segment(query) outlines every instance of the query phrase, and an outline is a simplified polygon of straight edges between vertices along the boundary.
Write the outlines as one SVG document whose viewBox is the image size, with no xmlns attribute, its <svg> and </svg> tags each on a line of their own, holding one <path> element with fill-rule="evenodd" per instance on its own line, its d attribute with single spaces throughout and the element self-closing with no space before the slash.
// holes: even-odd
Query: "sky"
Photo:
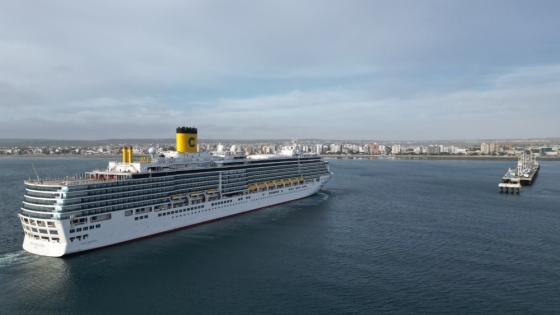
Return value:
<svg viewBox="0 0 560 315">
<path fill-rule="evenodd" d="M 371 0 L 363 1 L 256 1 L 145 1 L 139 0 L 99 1 L 2 1 L 0 13 L 0 138 L 18 138 L 82 140 L 146 138 L 173 138 L 177 126 L 197 127 L 201 139 L 266 139 L 399 140 L 443 140 L 560 137 L 560 1 L 476 1 Z"/>
</svg>

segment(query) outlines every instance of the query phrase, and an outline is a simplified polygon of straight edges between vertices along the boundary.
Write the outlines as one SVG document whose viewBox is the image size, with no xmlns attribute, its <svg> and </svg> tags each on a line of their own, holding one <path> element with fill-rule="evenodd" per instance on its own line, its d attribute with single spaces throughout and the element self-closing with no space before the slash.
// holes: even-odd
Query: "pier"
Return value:
<svg viewBox="0 0 560 315">
<path fill-rule="evenodd" d="M 519 194 L 522 186 L 531 185 L 536 177 L 540 168 L 540 165 L 533 158 L 532 154 L 527 154 L 523 153 L 518 156 L 518 163 L 517 168 L 513 169 L 514 170 L 509 169 L 507 173 L 502 177 L 502 181 L 499 185 L 499 193 L 509 193 L 513 194 L 515 193 Z"/>
</svg>

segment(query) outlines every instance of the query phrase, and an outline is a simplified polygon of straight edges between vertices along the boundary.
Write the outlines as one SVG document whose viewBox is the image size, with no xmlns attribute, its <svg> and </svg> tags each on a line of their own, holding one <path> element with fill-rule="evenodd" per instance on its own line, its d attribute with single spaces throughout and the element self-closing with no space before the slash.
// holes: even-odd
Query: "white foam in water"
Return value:
<svg viewBox="0 0 560 315">
<path fill-rule="evenodd" d="M 321 203 L 325 201 L 330 197 L 329 193 L 328 193 L 324 191 L 318 191 L 315 196 L 317 196 L 320 198 L 313 198 L 313 196 L 308 197 L 310 198 L 305 198 L 300 201 L 305 201 L 309 203 L 310 204 L 316 205 Z"/>
<path fill-rule="evenodd" d="M 33 260 L 37 258 L 37 257 L 26 252 L 22 250 L 17 252 L 7 253 L 0 255 L 0 266 L 7 266 L 21 263 L 25 263 Z"/>
</svg>

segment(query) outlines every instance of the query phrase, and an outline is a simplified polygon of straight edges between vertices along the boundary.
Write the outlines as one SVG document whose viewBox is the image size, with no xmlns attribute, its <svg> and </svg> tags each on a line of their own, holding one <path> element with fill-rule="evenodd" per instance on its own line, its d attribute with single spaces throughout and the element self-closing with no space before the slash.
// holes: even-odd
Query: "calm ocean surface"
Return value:
<svg viewBox="0 0 560 315">
<path fill-rule="evenodd" d="M 63 176 L 106 166 L 107 160 L 62 158 L 58 159 L 0 158 L 0 314 L 387 314 L 560 314 L 560 162 L 541 162 L 542 167 L 534 186 L 523 188 L 521 195 L 499 194 L 497 185 L 508 167 L 515 167 L 515 161 L 347 160 L 330 160 L 334 176 L 322 192 L 306 199 L 154 237 L 64 258 L 46 258 L 26 253 L 21 248 L 23 232 L 16 214 L 21 204 L 24 191 L 22 180 L 33 176 L 32 162 L 41 176 Z"/>
</svg>

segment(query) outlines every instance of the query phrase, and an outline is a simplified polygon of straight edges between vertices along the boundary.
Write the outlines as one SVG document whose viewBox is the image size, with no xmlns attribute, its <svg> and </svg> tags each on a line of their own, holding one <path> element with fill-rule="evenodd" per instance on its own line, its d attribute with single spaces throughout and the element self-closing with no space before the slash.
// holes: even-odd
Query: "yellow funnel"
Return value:
<svg viewBox="0 0 560 315">
<path fill-rule="evenodd" d="M 188 127 L 178 127 L 176 131 L 176 148 L 177 152 L 182 153 L 197 153 L 197 129 Z"/>
<path fill-rule="evenodd" d="M 128 159 L 128 149 L 125 145 L 122 149 L 122 161 L 123 163 L 127 163 Z"/>
</svg>

